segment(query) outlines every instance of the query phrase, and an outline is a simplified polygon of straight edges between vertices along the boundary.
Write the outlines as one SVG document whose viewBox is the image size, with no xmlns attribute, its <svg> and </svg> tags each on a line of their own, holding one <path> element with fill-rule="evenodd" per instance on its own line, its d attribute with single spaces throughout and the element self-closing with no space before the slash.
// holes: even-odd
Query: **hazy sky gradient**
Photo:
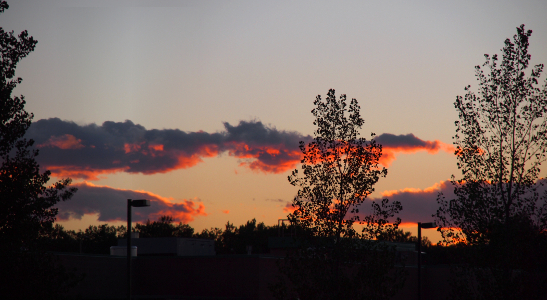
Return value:
<svg viewBox="0 0 547 300">
<path fill-rule="evenodd" d="M 453 106 L 456 95 L 463 95 L 465 85 L 476 86 L 473 67 L 484 62 L 483 54 L 500 53 L 505 38 L 512 37 L 521 23 L 534 30 L 531 39 L 532 64 L 547 63 L 547 1 L 202 1 L 111 1 L 11 0 L 9 9 L 0 16 L 0 27 L 18 32 L 26 29 L 39 41 L 35 50 L 18 65 L 16 75 L 25 79 L 13 94 L 23 94 L 27 101 L 27 110 L 35 114 L 35 120 L 57 118 L 83 126 L 93 123 L 100 127 L 105 121 L 120 122 L 128 120 L 147 129 L 166 129 L 213 134 L 225 131 L 224 121 L 236 126 L 241 121 L 260 121 L 266 126 L 280 131 L 295 132 L 303 136 L 313 135 L 313 100 L 317 94 L 325 95 L 330 87 L 358 100 L 365 123 L 361 134 L 369 138 L 370 133 L 402 135 L 411 134 L 424 141 L 450 143 L 457 114 Z M 214 226 L 221 227 L 229 220 L 237 225 L 253 218 L 271 225 L 284 216 L 283 208 L 297 192 L 286 180 L 288 173 L 267 173 L 254 171 L 241 165 L 242 159 L 222 152 L 219 156 L 201 158 L 202 162 L 190 168 L 147 175 L 120 172 L 106 175 L 92 183 L 118 189 L 149 192 L 174 202 L 192 201 L 202 203 L 207 215 L 198 214 L 190 224 L 198 229 Z M 426 189 L 449 179 L 452 174 L 459 175 L 453 155 L 444 151 L 431 154 L 424 150 L 413 153 L 399 153 L 389 167 L 388 177 L 378 182 L 376 197 L 385 191 L 409 188 Z M 63 222 L 68 228 L 83 228 L 98 219 L 89 215 L 80 221 Z"/>
</svg>

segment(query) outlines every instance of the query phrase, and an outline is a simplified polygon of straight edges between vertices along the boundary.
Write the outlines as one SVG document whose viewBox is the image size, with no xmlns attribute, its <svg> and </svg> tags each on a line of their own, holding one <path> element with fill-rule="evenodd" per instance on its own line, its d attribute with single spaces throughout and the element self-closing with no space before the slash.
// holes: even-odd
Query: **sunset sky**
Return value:
<svg viewBox="0 0 547 300">
<path fill-rule="evenodd" d="M 311 140 L 314 130 L 312 111 L 314 98 L 320 93 L 324 97 L 330 88 L 359 101 L 365 124 L 360 134 L 368 139 L 372 131 L 384 148 L 383 165 L 388 168 L 388 176 L 377 183 L 373 199 L 384 197 L 402 202 L 404 230 L 415 229 L 412 223 L 433 221 L 438 191 L 450 192 L 451 187 L 447 182 L 452 174 L 459 176 L 452 145 L 457 113 L 452 103 L 468 84 L 475 88 L 474 66 L 484 62 L 483 54 L 499 54 L 505 38 L 512 37 L 520 23 L 533 30 L 530 49 L 532 64 L 547 63 L 547 1 L 526 1 L 233 1 L 11 0 L 9 9 L 0 15 L 0 27 L 18 33 L 25 29 L 38 41 L 36 50 L 18 64 L 16 75 L 24 79 L 13 95 L 25 95 L 26 109 L 35 114 L 34 123 L 27 134 L 41 151 L 37 161 L 56 176 L 71 177 L 79 190 L 72 200 L 59 205 L 58 223 L 69 229 L 83 229 L 92 224 L 124 224 L 126 217 L 126 198 L 149 198 L 153 206 L 134 210 L 135 221 L 155 220 L 166 213 L 200 231 L 210 227 L 223 227 L 227 221 L 239 225 L 253 218 L 272 226 L 283 218 L 297 190 L 286 181 L 291 170 L 299 167 L 300 154 L 297 142 Z M 435 241 L 439 238 L 433 230 L 423 233 Z"/>
</svg>

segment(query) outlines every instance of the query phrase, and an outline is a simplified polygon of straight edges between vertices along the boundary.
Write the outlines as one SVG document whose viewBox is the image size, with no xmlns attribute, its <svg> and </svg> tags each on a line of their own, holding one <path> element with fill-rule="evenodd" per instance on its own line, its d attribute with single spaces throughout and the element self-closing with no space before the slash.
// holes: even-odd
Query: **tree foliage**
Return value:
<svg viewBox="0 0 547 300">
<path fill-rule="evenodd" d="M 335 237 L 338 243 L 343 238 L 352 238 L 361 237 L 374 240 L 380 232 L 391 229 L 395 230 L 400 221 L 390 224 L 388 220 L 403 208 L 398 201 L 389 204 L 388 199 L 372 204 L 374 213 L 361 220 L 359 216 L 360 206 L 374 190 L 374 186 L 380 178 L 387 176 L 387 169 L 379 167 L 378 162 L 382 154 L 382 146 L 376 143 L 374 139 L 369 141 L 359 136 L 359 130 L 365 122 L 360 115 L 360 108 L 356 99 L 352 99 L 348 108 L 346 95 L 342 95 L 336 100 L 335 91 L 330 89 L 324 102 L 319 94 L 313 104 L 317 107 L 312 110 L 317 128 L 314 139 L 308 146 L 300 141 L 300 148 L 303 154 L 301 176 L 297 168 L 288 179 L 291 185 L 301 187 L 293 201 L 294 212 L 289 215 L 291 222 L 311 230 L 312 234 L 319 237 Z M 353 226 L 356 222 L 366 225 L 362 232 L 358 233 Z"/>
<path fill-rule="evenodd" d="M 41 173 L 35 159 L 38 154 L 38 150 L 31 150 L 34 140 L 27 140 L 22 137 L 30 125 L 33 115 L 24 110 L 25 101 L 23 96 L 19 97 L 11 97 L 12 92 L 16 85 L 22 82 L 21 78 L 14 79 L 16 64 L 34 50 L 37 41 L 25 31 L 16 36 L 11 32 L 6 32 L 0 27 L 1 72 L 0 77 L 0 155 L 2 162 L 0 169 L 0 231 L 1 247 L 12 250 L 27 247 L 54 222 L 57 210 L 51 207 L 59 201 L 69 199 L 76 190 L 73 188 L 67 189 L 70 179 L 61 180 L 50 187 L 46 186 L 49 180 L 50 171 Z M 9 7 L 7 3 L 3 0 L 0 4 L 0 13 Z"/>
<path fill-rule="evenodd" d="M 252 247 L 250 249 L 252 254 L 269 253 L 268 240 L 269 237 L 273 237 L 278 235 L 278 229 L 277 225 L 271 226 L 266 226 L 263 222 L 257 223 L 256 219 L 252 219 L 244 224 L 237 227 L 229 222 L 225 225 L 225 230 L 220 232 L 217 236 L 216 243 L 216 248 L 217 254 L 247 254 L 248 247 Z"/>
<path fill-rule="evenodd" d="M 173 224 L 173 219 L 169 216 L 162 216 L 156 221 L 147 220 L 145 224 L 137 223 L 135 227 L 141 238 L 172 237 L 201 238 L 215 240 L 215 250 L 217 254 L 248 254 L 247 247 L 251 246 L 253 254 L 269 253 L 268 238 L 278 236 L 278 225 L 270 226 L 253 219 L 240 226 L 236 226 L 229 222 L 225 225 L 225 229 L 217 228 L 204 229 L 198 233 L 194 233 L 194 228 L 187 224 Z M 126 226 L 114 226 L 106 224 L 96 225 L 91 225 L 83 231 L 65 230 L 63 226 L 56 224 L 52 229 L 48 231 L 48 235 L 40 237 L 39 242 L 43 248 L 49 251 L 62 252 L 75 252 L 99 254 L 108 254 L 110 246 L 116 246 L 120 238 L 126 238 Z"/>
<path fill-rule="evenodd" d="M 459 291 L 470 291 L 475 294 L 467 294 L 461 297 L 511 298 L 525 290 L 531 291 L 516 281 L 523 279 L 511 271 L 518 269 L 533 272 L 525 267 L 535 260 L 535 269 L 546 261 L 539 256 L 529 256 L 531 250 L 543 247 L 547 222 L 547 192 L 542 195 L 539 188 L 545 183 L 539 178 L 541 165 L 547 158 L 547 80 L 540 88 L 539 84 L 544 64 L 539 64 L 528 70 L 531 56 L 528 52 L 529 40 L 532 32 L 521 25 L 512 40 L 506 39 L 500 64 L 497 55 L 485 55 L 486 60 L 483 66 L 475 66 L 478 89 L 476 93 L 467 85 L 465 97 L 457 96 L 454 105 L 459 114 L 454 141 L 459 168 L 462 172 L 462 178 L 451 177 L 455 196 L 452 200 L 440 194 L 438 198 L 439 208 L 435 216 L 446 244 L 462 242 L 471 247 L 468 263 L 472 266 L 465 271 L 484 284 L 466 288 L 458 287 Z"/>
<path fill-rule="evenodd" d="M 307 229 L 309 236 L 300 238 L 301 248 L 287 256 L 280 268 L 290 283 L 286 284 L 283 280 L 271 289 L 278 298 L 297 297 L 301 299 L 390 299 L 402 285 L 404 277 L 400 269 L 395 268 L 395 255 L 385 243 L 374 241 L 382 234 L 393 235 L 401 221 L 398 217 L 394 223 L 389 222 L 403 207 L 397 201 L 390 203 L 386 198 L 379 203 L 372 202 L 372 213 L 361 218 L 359 212 L 365 200 L 374 190 L 374 184 L 382 177 L 387 176 L 387 169 L 379 167 L 378 162 L 382 154 L 382 146 L 371 140 L 359 137 L 359 130 L 364 123 L 357 100 L 353 99 L 347 104 L 346 94 L 336 98 L 335 91 L 330 89 L 324 101 L 319 94 L 314 102 L 315 106 L 311 113 L 316 117 L 314 123 L 317 127 L 313 141 L 307 145 L 300 141 L 300 148 L 303 154 L 302 165 L 302 173 L 295 169 L 288 178 L 291 184 L 300 188 L 292 204 L 295 210 L 288 217 L 293 225 Z M 362 231 L 355 230 L 354 224 L 364 225 Z"/>
<path fill-rule="evenodd" d="M 47 234 L 52 227 L 57 211 L 53 206 L 60 201 L 69 199 L 77 189 L 67 187 L 71 179 L 62 180 L 48 187 L 50 171 L 41 173 L 35 158 L 39 152 L 31 148 L 35 141 L 22 138 L 31 124 L 33 115 L 24 110 L 25 102 L 24 97 L 11 97 L 15 87 L 22 82 L 22 78 L 14 78 L 17 63 L 33 51 L 37 43 L 25 30 L 17 36 L 0 28 L 0 154 L 1 160 L 0 173 L 0 269 L 2 269 L 0 293 L 5 299 L 60 299 L 62 293 L 80 280 L 72 273 L 68 273 L 57 263 L 56 259 L 39 248 L 38 238 Z M 0 1 L 0 14 L 9 7 L 5 1 Z"/>
<path fill-rule="evenodd" d="M 152 237 L 192 237 L 194 233 L 194 229 L 190 226 L 181 222 L 177 225 L 173 225 L 173 218 L 170 216 L 162 216 L 156 221 L 152 222 L 149 220 L 144 224 L 136 224 L 135 229 L 136 232 L 139 232 L 139 236 L 143 238 Z"/>
<path fill-rule="evenodd" d="M 542 63 L 534 66 L 529 75 L 525 72 L 528 67 L 531 56 L 528 52 L 529 38 L 532 32 L 521 25 L 518 29 L 513 41 L 506 38 L 502 61 L 498 66 L 498 55 L 485 55 L 487 61 L 481 66 L 476 66 L 476 76 L 479 83 L 478 94 L 474 93 L 468 85 L 465 89 L 467 93 L 464 97 L 458 96 L 454 104 L 459 113 L 460 120 L 456 122 L 456 133 L 454 140 L 459 167 L 462 171 L 462 178 L 452 181 L 455 187 L 456 199 L 449 201 L 439 198 L 440 208 L 436 217 L 447 227 L 461 227 L 461 233 L 446 229 L 442 232 L 447 238 L 464 239 L 470 244 L 487 242 L 489 229 L 494 223 L 505 224 L 510 222 L 511 218 L 518 216 L 527 218 L 537 226 L 545 230 L 546 218 L 545 201 L 540 196 L 537 191 L 541 163 L 545 161 L 547 148 L 547 87 L 537 87 L 544 67 Z"/>
</svg>

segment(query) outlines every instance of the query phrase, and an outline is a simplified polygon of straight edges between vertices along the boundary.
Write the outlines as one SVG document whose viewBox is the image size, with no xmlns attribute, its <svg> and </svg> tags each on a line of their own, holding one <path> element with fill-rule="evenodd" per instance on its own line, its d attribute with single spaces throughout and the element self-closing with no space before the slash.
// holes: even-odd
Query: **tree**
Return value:
<svg viewBox="0 0 547 300">
<path fill-rule="evenodd" d="M 23 138 L 23 136 L 30 125 L 33 115 L 24 110 L 25 101 L 23 97 L 11 97 L 13 89 L 22 81 L 21 77 L 14 79 L 16 66 L 19 61 L 33 51 L 37 42 L 25 31 L 21 32 L 17 38 L 12 32 L 6 32 L 0 27 L 0 120 L 0 155 L 2 162 L 0 168 L 0 264 L 4 274 L 0 278 L 2 282 L 0 292 L 6 299 L 17 298 L 28 299 L 37 298 L 46 299 L 58 297 L 58 293 L 67 287 L 67 275 L 62 268 L 54 264 L 53 258 L 39 251 L 36 241 L 51 228 L 58 210 L 51 207 L 56 203 L 70 198 L 77 189 L 67 188 L 71 179 L 60 180 L 49 187 L 45 186 L 49 180 L 50 171 L 40 173 L 39 166 L 35 161 L 38 151 L 31 148 L 34 142 Z M 5 1 L 0 1 L 0 14 L 9 7 Z M 45 276 L 49 272 L 47 280 L 39 276 Z"/>
<path fill-rule="evenodd" d="M 158 221 L 151 222 L 150 220 L 147 220 L 146 224 L 136 224 L 135 228 L 142 238 L 153 237 L 192 237 L 194 233 L 194 229 L 190 225 L 180 222 L 177 226 L 173 225 L 173 217 L 165 215 L 159 218 Z"/>
<path fill-rule="evenodd" d="M 300 148 L 303 154 L 302 165 L 302 177 L 297 168 L 288 178 L 291 184 L 300 188 L 292 204 L 295 210 L 288 217 L 293 225 L 307 229 L 311 238 L 301 241 L 303 245 L 299 251 L 286 258 L 282 271 L 291 282 L 293 288 L 292 293 L 301 299 L 387 299 L 394 294 L 402 283 L 400 274 L 394 272 L 395 257 L 385 244 L 373 241 L 382 233 L 395 231 L 401 221 L 398 217 L 394 223 L 388 223 L 390 219 L 403 208 L 397 200 L 390 204 L 387 199 L 372 203 L 373 213 L 361 219 L 359 215 L 360 206 L 374 190 L 374 185 L 380 178 L 387 176 L 387 170 L 379 167 L 378 162 L 382 153 L 382 147 L 374 141 L 359 137 L 359 130 L 364 123 L 357 100 L 352 99 L 348 107 L 345 94 L 336 99 L 335 92 L 332 88 L 324 101 L 319 94 L 314 102 L 315 106 L 311 113 L 315 116 L 314 124 L 318 127 L 313 141 L 307 145 L 300 141 Z M 360 233 L 355 229 L 354 224 L 364 224 L 364 228 Z M 277 288 L 279 298 L 284 297 L 282 288 L 281 284 Z"/>
<path fill-rule="evenodd" d="M 218 254 L 247 254 L 250 249 L 253 254 L 269 253 L 268 242 L 269 237 L 277 236 L 278 232 L 278 228 L 277 225 L 271 226 L 266 226 L 263 222 L 257 223 L 256 219 L 253 219 L 238 227 L 229 222 L 225 226 L 225 230 L 223 231 L 217 228 L 216 238 L 215 239 L 216 249 L 215 249 Z M 199 235 L 205 237 L 207 233 L 214 233 L 215 228 L 210 231 L 205 230 Z"/>
<path fill-rule="evenodd" d="M 70 179 L 61 180 L 50 187 L 45 187 L 49 179 L 50 172 L 39 173 L 39 165 L 34 161 L 39 151 L 30 149 L 35 141 L 22 138 L 31 123 L 33 116 L 24 110 L 25 101 L 23 96 L 11 98 L 11 94 L 16 85 L 22 82 L 21 78 L 13 79 L 16 65 L 19 61 L 33 51 L 37 42 L 24 31 L 16 38 L 12 32 L 6 32 L 0 27 L 1 66 L 0 85 L 0 116 L 1 120 L 0 129 L 0 156 L 2 160 L 0 171 L 0 237 L 2 241 L 2 246 L 14 249 L 23 246 L 27 247 L 46 229 L 52 225 L 58 210 L 51 207 L 59 201 L 69 199 L 77 189 L 72 188 L 67 189 Z M 8 8 L 8 4 L 4 0 L 0 4 L 0 13 Z"/>
<path fill-rule="evenodd" d="M 529 257 L 530 250 L 544 247 L 547 222 L 547 192 L 542 196 L 538 188 L 545 183 L 539 179 L 540 166 L 547 158 L 547 80 L 541 89 L 538 85 L 543 69 L 543 64 L 536 65 L 527 73 L 531 56 L 528 52 L 529 38 L 532 32 L 521 25 L 512 39 L 505 39 L 501 64 L 498 65 L 498 55 L 485 55 L 486 61 L 482 66 L 475 66 L 475 75 L 479 83 L 477 95 L 467 85 L 465 97 L 457 96 L 454 105 L 459 114 L 459 121 L 455 122 L 456 134 L 453 138 L 459 167 L 462 171 L 462 177 L 457 180 L 452 176 L 455 197 L 449 200 L 441 193 L 438 198 L 439 208 L 435 216 L 446 244 L 462 243 L 471 247 L 469 259 L 471 266 L 469 270 L 481 285 L 459 290 L 468 290 L 472 293 L 461 297 L 498 297 L 513 298 L 524 291 L 531 292 L 530 285 L 518 284 L 526 275 L 518 276 L 511 270 L 526 268 L 535 259 L 534 268 L 544 266 L 545 260 L 539 256 Z"/>
<path fill-rule="evenodd" d="M 418 240 L 418 236 L 412 236 L 411 232 L 405 232 L 401 229 L 397 229 L 389 234 L 387 233 L 382 233 L 378 235 L 378 240 L 382 240 L 386 241 L 406 243 L 414 243 L 416 244 Z M 430 247 L 433 245 L 432 244 L 428 237 L 422 235 L 421 240 L 421 247 L 423 248 Z"/>
<path fill-rule="evenodd" d="M 378 162 L 382 154 L 382 146 L 376 143 L 374 139 L 368 141 L 364 138 L 359 138 L 359 130 L 365 122 L 360 115 L 360 108 L 356 99 L 352 99 L 348 110 L 345 95 L 341 95 L 339 100 L 336 99 L 335 92 L 332 88 L 323 102 L 319 94 L 314 103 L 317 107 L 311 111 L 316 119 L 313 124 L 318 126 L 314 139 L 307 147 L 301 140 L 300 147 L 303 154 L 302 165 L 303 177 L 300 177 L 297 168 L 288 179 L 291 185 L 301 187 L 293 201 L 294 212 L 288 216 L 291 222 L 311 230 L 314 236 L 325 237 L 335 237 L 337 244 L 343 238 L 361 237 L 373 239 L 382 231 L 389 228 L 395 230 L 400 221 L 390 225 L 388 219 L 396 214 L 402 207 L 398 201 L 388 204 L 387 198 L 379 204 L 373 203 L 375 213 L 361 221 L 358 214 L 360 206 L 374 190 L 373 186 L 380 178 L 387 176 L 387 168 L 379 169 Z M 360 236 L 353 226 L 355 222 L 366 223 L 367 227 L 361 232 L 366 236 Z"/>
</svg>

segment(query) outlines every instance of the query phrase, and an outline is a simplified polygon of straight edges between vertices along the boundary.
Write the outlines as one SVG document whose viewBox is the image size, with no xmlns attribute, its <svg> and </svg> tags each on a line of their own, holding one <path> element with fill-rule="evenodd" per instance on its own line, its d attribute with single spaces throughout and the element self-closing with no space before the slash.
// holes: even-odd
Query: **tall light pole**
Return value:
<svg viewBox="0 0 547 300">
<path fill-rule="evenodd" d="M 131 226 L 132 222 L 131 220 L 132 216 L 131 207 L 146 207 L 150 206 L 150 200 L 137 200 L 127 199 L 127 300 L 131 300 L 131 263 L 132 259 L 131 254 L 131 231 L 132 233 Z"/>
<path fill-rule="evenodd" d="M 418 240 L 417 244 L 418 256 L 418 300 L 421 300 L 421 228 L 425 229 L 436 228 L 436 226 L 434 222 L 424 223 L 418 222 Z"/>
</svg>

